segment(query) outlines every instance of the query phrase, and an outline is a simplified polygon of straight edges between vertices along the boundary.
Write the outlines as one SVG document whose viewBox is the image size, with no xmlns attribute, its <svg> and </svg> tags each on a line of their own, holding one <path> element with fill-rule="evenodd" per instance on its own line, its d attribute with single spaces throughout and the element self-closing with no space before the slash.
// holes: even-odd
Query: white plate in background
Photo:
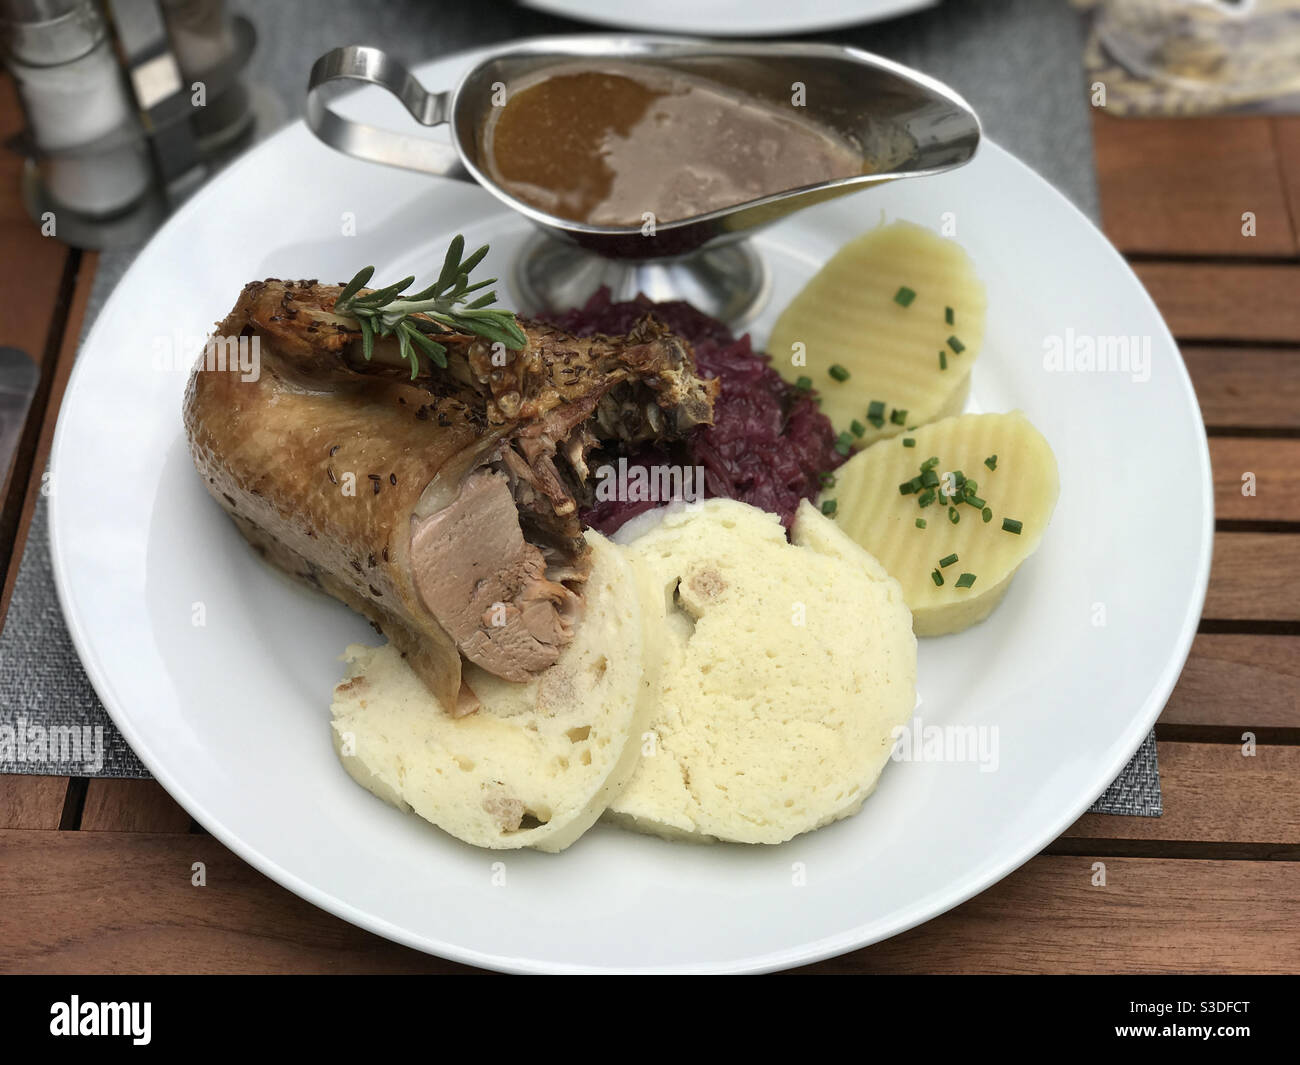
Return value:
<svg viewBox="0 0 1300 1065">
<path fill-rule="evenodd" d="M 813 33 L 896 17 L 935 5 L 940 0 L 818 0 L 814 3 L 799 3 L 792 0 L 653 0 L 652 4 L 639 0 L 519 0 L 525 6 L 568 18 L 609 26 L 658 33 L 677 33 L 723 37 L 745 37 Z"/>
</svg>

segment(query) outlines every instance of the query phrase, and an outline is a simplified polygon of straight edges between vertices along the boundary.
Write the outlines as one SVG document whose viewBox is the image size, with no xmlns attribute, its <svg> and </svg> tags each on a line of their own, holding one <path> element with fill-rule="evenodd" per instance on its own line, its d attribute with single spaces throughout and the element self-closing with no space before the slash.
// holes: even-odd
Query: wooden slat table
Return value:
<svg viewBox="0 0 1300 1065">
<path fill-rule="evenodd" d="M 1181 343 L 1209 428 L 1218 513 L 1214 567 L 1202 625 L 1183 675 L 1157 726 L 1165 815 L 1162 819 L 1085 815 L 1038 858 L 970 902 L 916 930 L 808 970 L 823 972 L 1283 972 L 1300 966 L 1300 516 L 1300 117 L 1127 122 L 1097 114 L 1095 131 L 1105 230 L 1134 263 Z M 0 776 L 0 968 L 10 971 L 147 972 L 467 972 L 472 970 L 386 942 L 327 915 L 256 873 L 209 836 L 153 782 Z M 6 505 L 5 600 L 12 585 L 95 262 L 38 236 L 19 214 L 13 159 L 1 155 L 0 342 L 21 344 L 42 362 L 42 393 Z M 0 135 L 17 121 L 9 88 L 0 82 Z M 200 893 L 189 884 L 193 861 L 206 863 L 208 887 Z M 1256 473 L 1257 496 L 1241 496 L 1241 474 Z M 1257 236 L 1243 237 L 1241 215 L 1254 212 Z M 1092 885 L 1096 862 L 1106 865 L 1106 887 Z M 1242 754 L 1245 734 L 1254 736 L 1254 755 Z"/>
</svg>

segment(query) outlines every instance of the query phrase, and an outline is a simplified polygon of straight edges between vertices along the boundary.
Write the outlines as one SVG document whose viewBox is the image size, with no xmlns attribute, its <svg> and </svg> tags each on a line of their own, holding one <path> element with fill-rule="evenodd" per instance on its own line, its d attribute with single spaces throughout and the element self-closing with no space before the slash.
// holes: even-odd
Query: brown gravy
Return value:
<svg viewBox="0 0 1300 1065">
<path fill-rule="evenodd" d="M 783 191 L 868 172 L 860 148 L 787 109 L 717 83 L 631 62 L 608 62 L 597 68 L 566 66 L 508 88 L 504 106 L 494 108 L 480 132 L 488 173 L 500 186 L 523 201 L 557 216 L 596 225 L 642 225 L 648 212 L 659 223 L 692 217 Z"/>
</svg>

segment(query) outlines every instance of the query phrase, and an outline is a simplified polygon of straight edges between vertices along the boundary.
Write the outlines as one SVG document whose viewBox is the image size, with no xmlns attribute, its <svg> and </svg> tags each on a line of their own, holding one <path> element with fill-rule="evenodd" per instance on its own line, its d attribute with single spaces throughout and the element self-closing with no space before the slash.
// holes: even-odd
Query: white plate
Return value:
<svg viewBox="0 0 1300 1065">
<path fill-rule="evenodd" d="M 800 4 L 785 0 L 656 0 L 650 5 L 641 0 L 520 0 L 526 6 L 568 18 L 617 27 L 663 33 L 678 33 L 724 37 L 739 37 L 811 33 L 895 17 L 935 5 L 939 0 L 819 0 L 814 4 Z"/>
<path fill-rule="evenodd" d="M 245 281 L 268 276 L 343 279 L 373 261 L 384 279 L 434 269 L 453 233 L 494 245 L 487 267 L 501 276 L 528 228 L 479 188 L 364 164 L 330 151 L 298 123 L 245 156 L 178 212 L 139 257 L 101 313 L 77 361 L 54 439 L 50 540 L 65 618 L 90 677 L 121 732 L 172 796 L 241 858 L 315 904 L 386 937 L 460 961 L 509 970 L 767 970 L 834 955 L 897 933 L 952 907 L 1009 873 L 1063 831 L 1117 775 L 1155 720 L 1188 653 L 1206 588 L 1213 526 L 1207 440 L 1186 370 L 1154 306 L 1118 253 L 1046 182 L 991 143 L 969 167 L 939 178 L 899 183 L 804 211 L 762 234 L 758 243 L 774 268 L 778 308 L 842 241 L 890 216 L 937 227 L 950 217 L 989 286 L 988 342 L 974 376 L 974 405 L 987 411 L 1022 407 L 1053 443 L 1061 465 L 1062 497 L 1049 533 L 991 620 L 961 635 L 921 643 L 919 713 L 926 724 L 997 727 L 1000 766 L 988 773 L 969 763 L 893 763 L 860 815 L 779 847 L 680 846 L 599 826 L 562 855 L 478 851 L 384 805 L 348 779 L 331 750 L 328 707 L 345 643 L 374 637 L 360 617 L 265 567 L 207 495 L 188 457 L 179 414 L 187 370 L 207 331 L 229 310 Z M 1151 377 L 1044 372 L 1044 336 L 1079 335 L 1149 337 Z M 394 101 L 372 90 L 349 102 L 349 111 L 379 121 L 396 117 Z M 420 69 L 425 84 L 449 84 L 473 58 L 460 55 Z M 762 340 L 774 316 L 770 310 L 755 329 Z"/>
</svg>

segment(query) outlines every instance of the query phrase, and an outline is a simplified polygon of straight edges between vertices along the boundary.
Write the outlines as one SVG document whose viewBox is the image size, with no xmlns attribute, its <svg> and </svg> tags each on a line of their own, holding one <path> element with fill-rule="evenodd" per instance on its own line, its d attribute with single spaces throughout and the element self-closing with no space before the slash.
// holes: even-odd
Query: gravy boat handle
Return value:
<svg viewBox="0 0 1300 1065">
<path fill-rule="evenodd" d="M 429 93 L 404 65 L 376 47 L 352 45 L 332 49 L 318 58 L 311 69 L 306 102 L 306 123 L 316 136 L 330 146 L 356 158 L 433 175 L 471 181 L 456 149 L 450 144 L 404 134 L 344 118 L 329 108 L 323 87 L 328 83 L 351 80 L 380 86 L 399 99 L 409 113 L 423 126 L 433 127 L 447 123 L 450 92 Z"/>
</svg>

